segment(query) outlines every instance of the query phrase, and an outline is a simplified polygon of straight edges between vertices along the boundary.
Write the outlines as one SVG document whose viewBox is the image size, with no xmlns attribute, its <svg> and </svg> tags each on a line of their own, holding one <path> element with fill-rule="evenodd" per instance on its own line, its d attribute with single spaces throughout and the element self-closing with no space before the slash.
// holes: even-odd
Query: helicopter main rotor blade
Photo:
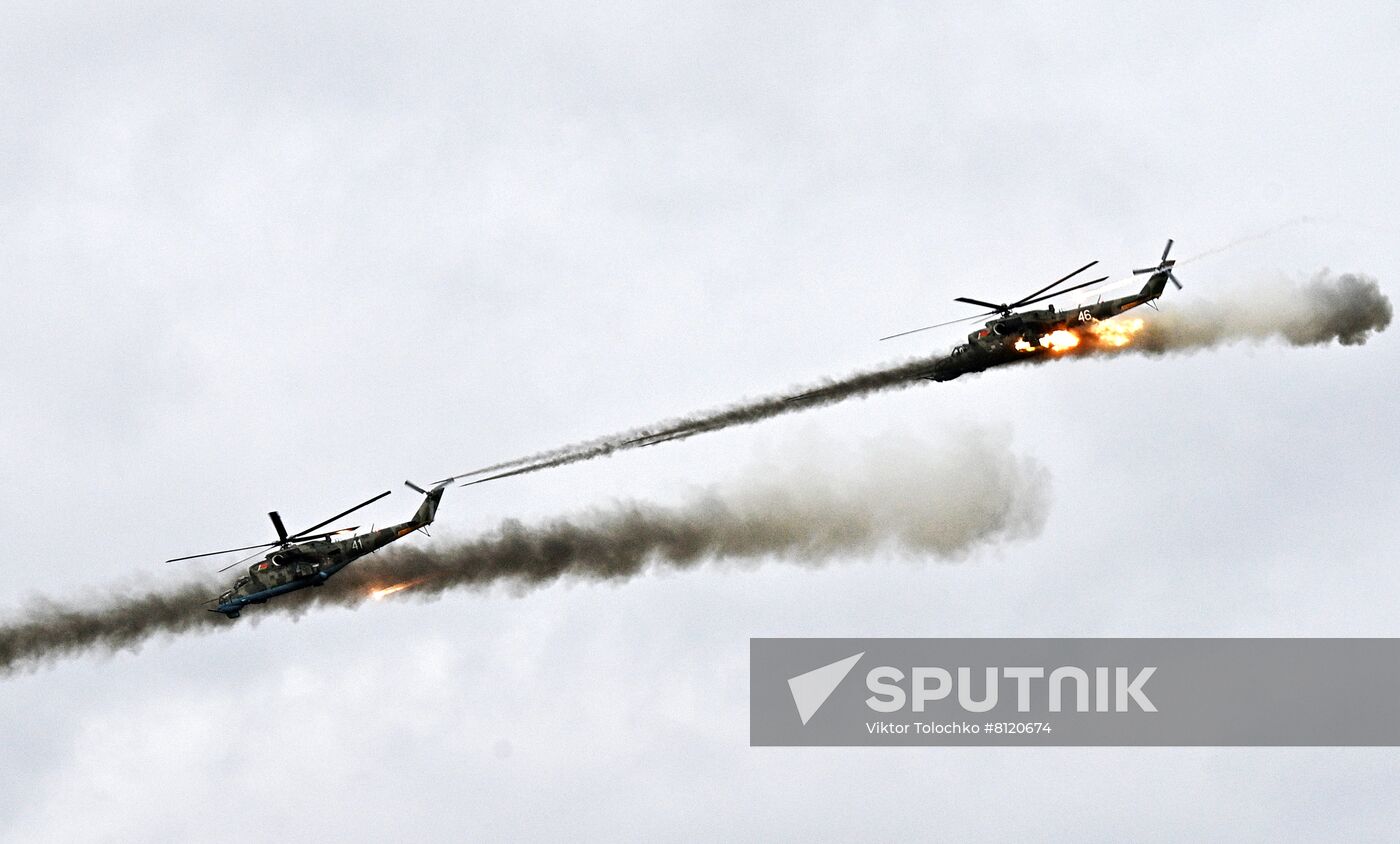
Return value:
<svg viewBox="0 0 1400 844">
<path fill-rule="evenodd" d="M 361 526 L 353 526 L 351 527 L 343 528 L 328 532 L 311 535 L 301 536 L 296 539 L 297 543 L 305 542 L 318 539 L 328 538 L 340 534 L 357 530 Z"/>
<path fill-rule="evenodd" d="M 949 325 L 976 320 L 994 314 L 999 313 L 999 311 L 991 311 L 986 313 L 935 324 L 898 333 L 879 338 L 882 341 L 912 334 Z"/>
<path fill-rule="evenodd" d="M 257 551 L 257 552 L 237 560 L 218 570 L 219 573 L 225 572 L 246 562 L 253 559 L 263 553 L 262 551 Z M 277 543 L 273 543 L 274 547 Z"/>
<path fill-rule="evenodd" d="M 255 549 L 260 549 L 274 546 L 280 544 L 276 542 L 271 542 L 258 545 L 244 547 L 184 556 L 166 560 L 167 563 L 211 556 Z"/>
<path fill-rule="evenodd" d="M 252 554 L 237 560 L 218 570 L 220 572 L 226 571 L 250 560 L 262 554 L 264 549 L 278 546 L 283 543 L 270 543 Z M 325 533 L 299 537 L 298 542 L 305 542 L 313 540 L 328 538 L 349 531 L 357 530 L 359 525 Z"/>
<path fill-rule="evenodd" d="M 280 541 L 285 544 L 288 540 L 288 535 L 278 511 L 272 511 L 268 514 L 273 524 Z"/>
<path fill-rule="evenodd" d="M 1102 277 L 1053 292 L 1035 299 L 1018 303 L 1018 306 L 1023 306 L 1047 300 L 1071 291 L 1090 286 L 1107 280 L 1110 277 Z"/>
<path fill-rule="evenodd" d="M 331 523 L 376 501 L 386 496 L 390 495 L 392 491 L 385 491 L 347 510 L 289 537 L 288 540 L 295 541 L 314 531 Z"/>
<path fill-rule="evenodd" d="M 1012 306 L 987 302 L 967 297 L 956 297 L 953 301 L 977 305 L 983 307 L 989 308 L 996 312 L 1001 312 L 1009 309 Z"/>
<path fill-rule="evenodd" d="M 1020 300 L 1008 306 L 1008 308 L 1015 308 L 1025 304 L 1036 297 L 1093 266 L 1098 263 L 1097 259 L 1042 288 L 1024 297 Z"/>
</svg>

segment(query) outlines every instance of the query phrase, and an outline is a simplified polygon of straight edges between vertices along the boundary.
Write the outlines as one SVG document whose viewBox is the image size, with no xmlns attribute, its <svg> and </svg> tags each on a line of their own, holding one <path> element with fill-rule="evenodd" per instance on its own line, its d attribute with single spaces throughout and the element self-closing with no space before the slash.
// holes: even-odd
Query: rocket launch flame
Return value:
<svg viewBox="0 0 1400 844">
<path fill-rule="evenodd" d="M 1043 349 L 1055 353 L 1063 353 L 1082 348 L 1086 349 L 1121 348 L 1129 345 L 1145 325 L 1143 319 L 1121 317 L 1094 323 L 1086 329 L 1060 329 L 1041 336 L 1035 345 L 1023 339 L 1017 339 L 1013 345 L 1016 350 L 1022 352 L 1035 352 Z"/>
<path fill-rule="evenodd" d="M 1135 335 L 1144 328 L 1144 320 L 1140 318 L 1119 317 L 1111 320 L 1102 321 L 1093 325 L 1090 330 L 1095 342 L 1101 345 L 1118 348 L 1129 345 L 1132 341 Z"/>
<path fill-rule="evenodd" d="M 1061 329 L 1042 336 L 1039 341 L 1041 346 L 1053 352 L 1061 352 L 1077 347 L 1080 343 L 1080 336 L 1071 330 Z"/>
<path fill-rule="evenodd" d="M 369 591 L 368 595 L 371 600 L 379 600 L 385 597 L 411 588 L 422 582 L 420 578 L 412 580 L 396 583 L 386 587 L 374 588 Z"/>
</svg>

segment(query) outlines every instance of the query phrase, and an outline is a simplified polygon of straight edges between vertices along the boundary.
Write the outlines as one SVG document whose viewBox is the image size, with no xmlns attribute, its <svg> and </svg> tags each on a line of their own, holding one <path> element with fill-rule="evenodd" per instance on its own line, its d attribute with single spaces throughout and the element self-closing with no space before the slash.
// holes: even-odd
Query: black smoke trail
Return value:
<svg viewBox="0 0 1400 844">
<path fill-rule="evenodd" d="M 1358 274 L 1331 275 L 1323 272 L 1304 285 L 1282 284 L 1212 300 L 1165 300 L 1158 314 L 1141 308 L 1130 313 L 1145 322 L 1145 329 L 1127 346 L 1117 347 L 1094 343 L 1090 339 L 1071 353 L 1029 356 L 1017 362 L 1037 362 L 1090 355 L 1136 353 L 1161 354 L 1201 350 L 1241 342 L 1281 341 L 1294 346 L 1327 344 L 1362 345 L 1373 332 L 1383 331 L 1392 319 L 1392 306 L 1374 278 Z M 917 358 L 674 419 L 501 462 L 453 478 L 476 478 L 472 484 L 611 455 L 615 451 L 655 444 L 740 425 L 923 383 L 942 354 Z"/>
<path fill-rule="evenodd" d="M 933 450 L 910 443 L 870 451 L 839 466 L 839 458 L 827 453 L 820 469 L 793 464 L 766 468 L 728 485 L 703 491 L 674 506 L 625 502 L 535 524 L 510 520 L 476 539 L 389 551 L 355 562 L 320 588 L 298 591 L 246 609 L 238 622 L 205 610 L 204 601 L 224 588 L 220 583 L 192 583 L 155 590 L 120 592 L 74 604 L 40 600 L 0 626 L 0 674 L 87 652 L 133 649 L 152 637 L 213 630 L 275 614 L 301 614 L 322 606 L 357 607 L 375 591 L 396 584 L 413 584 L 403 595 L 422 599 L 458 589 L 485 588 L 498 584 L 527 589 L 562 579 L 622 580 L 655 566 L 686 569 L 713 560 L 756 564 L 772 557 L 812 565 L 887 548 L 920 559 L 957 559 L 983 544 L 1034 536 L 1043 524 L 1048 504 L 1048 473 L 1035 462 L 1014 454 L 1003 440 L 972 431 Z"/>
</svg>

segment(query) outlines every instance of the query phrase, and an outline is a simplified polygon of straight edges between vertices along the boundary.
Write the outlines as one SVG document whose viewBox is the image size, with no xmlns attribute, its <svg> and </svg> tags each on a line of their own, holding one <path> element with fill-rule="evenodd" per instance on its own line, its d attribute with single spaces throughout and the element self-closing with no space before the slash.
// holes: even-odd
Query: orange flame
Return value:
<svg viewBox="0 0 1400 844">
<path fill-rule="evenodd" d="M 1039 341 L 1040 345 L 1054 352 L 1064 351 L 1078 346 L 1080 342 L 1079 336 L 1071 331 L 1061 329 L 1042 336 Z"/>
<path fill-rule="evenodd" d="M 420 583 L 421 579 L 402 582 L 385 587 L 370 590 L 368 595 L 371 599 L 378 600 L 384 597 L 410 588 Z"/>
<path fill-rule="evenodd" d="M 1129 318 L 1096 322 L 1090 329 L 1098 343 L 1108 346 L 1117 347 L 1125 346 L 1132 342 L 1134 335 L 1144 327 L 1144 321 L 1140 318 Z"/>
<path fill-rule="evenodd" d="M 1122 347 L 1131 343 L 1137 333 L 1141 331 L 1145 324 L 1141 318 L 1118 318 L 1093 323 L 1087 327 L 1087 334 L 1066 329 L 1061 329 L 1042 335 L 1034 345 L 1023 338 L 1018 338 L 1012 346 L 1016 351 L 1026 353 L 1036 352 L 1043 349 L 1055 353 L 1065 352 L 1079 347 L 1086 338 L 1091 340 L 1093 345 L 1104 347 Z"/>
</svg>

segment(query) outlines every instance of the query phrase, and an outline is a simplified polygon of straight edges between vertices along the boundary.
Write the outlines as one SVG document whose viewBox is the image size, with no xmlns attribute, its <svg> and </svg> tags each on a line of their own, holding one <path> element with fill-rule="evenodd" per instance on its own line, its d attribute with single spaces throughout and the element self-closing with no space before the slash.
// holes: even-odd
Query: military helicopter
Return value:
<svg viewBox="0 0 1400 844">
<path fill-rule="evenodd" d="M 238 618 L 242 609 L 248 605 L 265 603 L 270 598 L 308 587 L 324 585 L 327 580 L 355 560 L 373 552 L 416 530 L 424 529 L 433 522 L 446 482 L 427 490 L 407 481 L 405 485 L 426 496 L 411 519 L 399 524 L 338 540 L 331 537 L 359 529 L 354 527 L 319 534 L 314 532 L 390 494 L 386 491 L 368 500 L 296 534 L 288 534 L 277 511 L 268 514 L 279 537 L 276 541 L 238 548 L 172 558 L 167 563 L 256 549 L 255 557 L 263 553 L 262 549 L 275 548 L 236 579 L 231 589 L 208 602 L 217 604 L 209 611 L 221 613 L 231 619 Z M 250 559 L 246 557 L 219 570 L 225 571 Z"/>
<path fill-rule="evenodd" d="M 1052 305 L 1043 309 L 1014 312 L 1019 309 L 1108 279 L 1104 277 L 1056 290 L 1059 285 L 1098 263 L 1094 261 L 1015 302 L 998 304 L 968 297 L 959 297 L 953 300 L 992 309 L 985 313 L 907 331 L 881 338 L 886 340 L 956 323 L 998 315 L 981 329 L 968 335 L 967 342 L 954 348 L 950 354 L 938 360 L 924 378 L 937 381 L 947 381 L 968 373 L 980 371 L 1043 351 L 1041 339 L 1057 331 L 1069 331 L 1108 319 L 1138 306 L 1152 303 L 1161 296 L 1169 280 L 1180 290 L 1182 286 L 1172 271 L 1175 261 L 1168 258 L 1173 242 L 1170 238 L 1157 266 L 1133 270 L 1134 275 L 1152 273 L 1144 287 L 1134 295 L 1096 302 L 1066 310 L 1058 310 Z"/>
</svg>

